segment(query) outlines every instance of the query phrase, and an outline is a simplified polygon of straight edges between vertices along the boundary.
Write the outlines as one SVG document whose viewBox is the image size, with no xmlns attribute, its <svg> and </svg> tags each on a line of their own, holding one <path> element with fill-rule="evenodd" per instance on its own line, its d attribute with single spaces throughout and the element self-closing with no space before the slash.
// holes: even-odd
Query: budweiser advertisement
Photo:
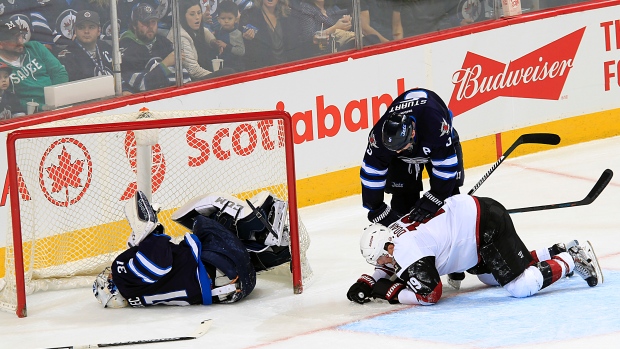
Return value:
<svg viewBox="0 0 620 349">
<path fill-rule="evenodd" d="M 472 52 L 467 52 L 461 68 L 453 74 L 452 80 L 454 87 L 449 105 L 450 109 L 457 115 L 463 113 L 498 97 L 513 97 L 558 100 L 563 90 L 566 81 L 573 66 L 573 62 L 585 31 L 584 27 L 512 61 L 505 63 L 494 60 Z"/>
</svg>

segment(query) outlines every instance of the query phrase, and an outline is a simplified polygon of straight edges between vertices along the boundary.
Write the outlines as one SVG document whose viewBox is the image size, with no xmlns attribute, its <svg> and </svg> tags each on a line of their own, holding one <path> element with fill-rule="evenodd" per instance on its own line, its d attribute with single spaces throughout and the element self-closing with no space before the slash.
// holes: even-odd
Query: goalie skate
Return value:
<svg viewBox="0 0 620 349">
<path fill-rule="evenodd" d="M 569 248 L 568 251 L 575 263 L 575 267 L 574 271 L 582 277 L 587 282 L 590 287 L 596 286 L 599 282 L 603 284 L 603 274 L 592 246 L 589 241 L 587 241 L 583 246 L 577 245 Z"/>
<path fill-rule="evenodd" d="M 132 232 L 128 239 L 128 245 L 131 247 L 136 246 L 147 236 L 159 226 L 156 213 L 143 192 L 137 191 L 135 196 L 127 202 L 124 208 L 125 214 L 132 230 Z"/>
<path fill-rule="evenodd" d="M 290 242 L 290 235 L 287 224 L 288 206 L 286 202 L 278 200 L 274 198 L 274 203 L 269 211 L 268 221 L 277 235 L 269 234 L 265 240 L 265 244 L 271 246 L 288 246 Z"/>
</svg>

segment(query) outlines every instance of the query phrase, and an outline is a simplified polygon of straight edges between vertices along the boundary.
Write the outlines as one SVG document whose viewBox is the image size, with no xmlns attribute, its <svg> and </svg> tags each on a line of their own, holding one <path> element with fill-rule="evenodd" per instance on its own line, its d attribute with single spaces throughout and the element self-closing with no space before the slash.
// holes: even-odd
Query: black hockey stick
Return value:
<svg viewBox="0 0 620 349">
<path fill-rule="evenodd" d="M 512 209 L 507 210 L 508 214 L 516 213 L 536 211 L 560 208 L 569 207 L 582 206 L 591 204 L 601 193 L 609 183 L 613 176 L 613 171 L 607 168 L 602 174 L 585 198 L 581 200 L 563 203 L 545 205 Z"/>
<path fill-rule="evenodd" d="M 503 154 L 492 166 L 478 182 L 468 193 L 468 195 L 472 195 L 486 180 L 495 170 L 519 145 L 532 143 L 539 144 L 557 145 L 560 141 L 560 137 L 556 134 L 546 133 L 533 133 L 531 134 L 524 134 L 519 137 Z"/>
<path fill-rule="evenodd" d="M 47 349 L 76 349 L 97 348 L 110 347 L 121 346 L 134 345 L 156 343 L 178 341 L 191 340 L 196 339 L 204 335 L 209 329 L 213 320 L 209 319 L 201 322 L 200 326 L 197 329 L 192 336 L 176 337 L 154 339 L 138 340 L 122 342 L 110 343 L 70 346 L 50 348 Z"/>
<path fill-rule="evenodd" d="M 250 201 L 251 200 L 246 199 L 247 204 L 249 205 L 252 210 L 259 219 L 266 227 L 268 229 L 269 233 L 273 234 L 276 239 L 280 239 L 279 238 L 278 234 L 274 231 L 272 226 L 263 216 L 260 212 Z"/>
</svg>

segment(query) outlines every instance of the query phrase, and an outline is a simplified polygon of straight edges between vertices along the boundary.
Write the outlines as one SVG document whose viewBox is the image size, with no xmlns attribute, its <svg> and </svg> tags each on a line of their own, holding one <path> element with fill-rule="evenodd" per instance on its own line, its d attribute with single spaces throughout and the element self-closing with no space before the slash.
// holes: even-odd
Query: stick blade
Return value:
<svg viewBox="0 0 620 349">
<path fill-rule="evenodd" d="M 613 176 L 613 171 L 610 169 L 606 169 L 601 175 L 591 190 L 586 197 L 586 202 L 591 203 L 597 198 L 606 187 L 611 180 Z"/>
<path fill-rule="evenodd" d="M 559 144 L 561 139 L 559 135 L 551 133 L 533 133 L 527 134 L 522 135 L 523 139 L 523 143 L 537 143 L 542 144 L 555 145 Z"/>
<path fill-rule="evenodd" d="M 197 338 L 202 336 L 208 332 L 211 327 L 213 321 L 212 319 L 209 319 L 202 321 L 200 325 L 196 330 L 192 336 L 192 337 Z"/>
</svg>

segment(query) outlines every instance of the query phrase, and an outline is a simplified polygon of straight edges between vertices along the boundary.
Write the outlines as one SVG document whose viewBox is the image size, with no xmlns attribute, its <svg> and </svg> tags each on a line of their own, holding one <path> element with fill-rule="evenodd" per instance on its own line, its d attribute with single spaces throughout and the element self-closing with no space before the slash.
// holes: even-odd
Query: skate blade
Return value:
<svg viewBox="0 0 620 349">
<path fill-rule="evenodd" d="M 600 283 L 602 284 L 604 281 L 604 276 L 601 269 L 599 264 L 598 259 L 590 242 L 586 241 L 587 246 L 589 254 L 594 258 L 591 262 L 594 266 Z"/>
</svg>

